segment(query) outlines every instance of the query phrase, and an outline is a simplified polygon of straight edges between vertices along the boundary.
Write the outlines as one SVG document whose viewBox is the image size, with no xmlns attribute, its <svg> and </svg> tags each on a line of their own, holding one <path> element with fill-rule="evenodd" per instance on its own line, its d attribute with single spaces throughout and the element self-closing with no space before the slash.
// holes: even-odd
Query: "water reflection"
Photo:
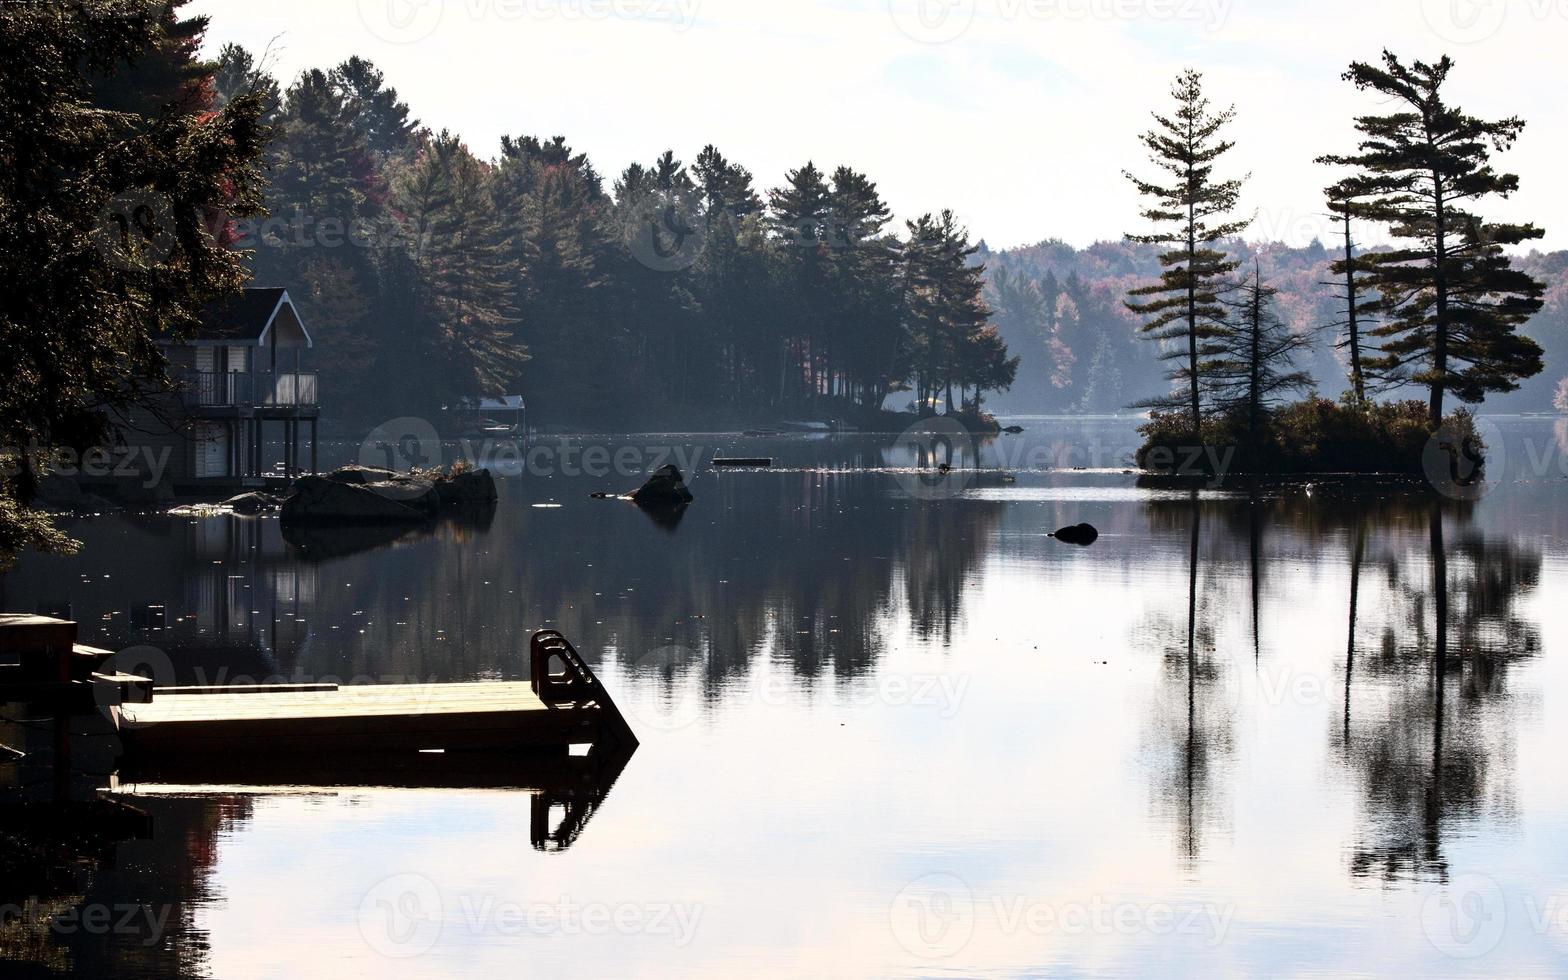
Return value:
<svg viewBox="0 0 1568 980">
<path fill-rule="evenodd" d="M 1402 877 L 1447 877 L 1444 840 L 1475 820 L 1508 820 L 1512 790 L 1514 703 L 1506 681 L 1509 664 L 1535 656 L 1540 648 L 1539 631 L 1520 616 L 1517 605 L 1534 591 L 1542 561 L 1537 549 L 1467 528 L 1468 509 L 1450 511 L 1427 502 L 1426 554 L 1417 554 L 1416 534 L 1384 535 L 1380 641 L 1355 674 L 1348 658 L 1343 742 L 1345 758 L 1360 782 L 1366 819 L 1350 854 L 1352 874 L 1389 880 Z M 1457 524 L 1458 538 L 1450 545 L 1449 521 Z M 1359 562 L 1352 567 L 1353 581 L 1359 584 Z"/>
<path fill-rule="evenodd" d="M 1300 493 L 1151 501 L 1145 507 L 1151 533 L 1168 541 L 1183 540 L 1186 582 L 1139 632 L 1161 657 L 1163 672 L 1149 712 L 1144 751 L 1156 807 L 1189 865 L 1200 860 L 1206 839 L 1228 827 L 1239 693 L 1249 690 L 1265 711 L 1268 699 L 1289 695 L 1292 675 L 1263 661 L 1270 637 L 1263 624 L 1270 552 L 1263 546 L 1269 529 L 1291 528 L 1298 537 L 1291 547 L 1323 557 L 1342 547 L 1348 578 L 1341 677 L 1342 707 L 1329 732 L 1337 757 L 1360 788 L 1362 815 L 1348 860 L 1354 877 L 1442 879 L 1447 871 L 1441 844 L 1454 831 L 1476 819 L 1508 819 L 1516 706 L 1508 684 L 1509 667 L 1539 654 L 1540 630 L 1519 611 L 1538 586 L 1543 561 L 1538 548 L 1474 528 L 1472 505 L 1435 501 L 1422 494 L 1340 495 L 1305 503 Z M 1246 640 L 1229 645 L 1222 627 L 1226 607 L 1239 613 Z M 1245 551 L 1245 571 L 1226 575 Z M 1217 539 L 1204 531 L 1217 522 L 1222 529 Z"/>
<path fill-rule="evenodd" d="M 1180 595 L 1185 602 L 1185 615 L 1166 615 L 1152 622 L 1147 630 L 1161 655 L 1163 671 L 1148 725 L 1146 760 L 1154 769 L 1156 807 L 1171 826 L 1183 859 L 1190 864 L 1199 860 L 1207 832 L 1223 826 L 1228 790 L 1223 776 L 1232 761 L 1234 710 L 1225 690 L 1224 664 L 1218 654 L 1210 612 L 1214 595 L 1200 575 L 1205 509 L 1213 510 L 1217 505 L 1203 500 L 1193 491 L 1185 503 L 1154 501 L 1145 508 L 1152 532 L 1186 532 L 1186 587 Z"/>
<path fill-rule="evenodd" d="M 93 879 L 94 896 L 163 896 L 178 908 L 176 938 L 148 953 L 132 942 L 70 944 L 79 973 L 210 974 L 214 907 L 259 884 L 276 847 L 324 848 L 316 881 L 378 860 L 331 839 L 356 820 L 387 820 L 466 875 L 491 863 L 490 848 L 519 841 L 500 874 L 590 893 L 588 882 L 656 882 L 665 898 L 697 892 L 721 918 L 694 970 L 734 971 L 724 936 L 744 931 L 750 950 L 790 946 L 760 923 L 777 922 L 751 895 L 774 890 L 847 931 L 861 910 L 834 896 L 865 896 L 867 930 L 883 927 L 890 896 L 926 869 L 952 871 L 976 889 L 1018 866 L 1074 900 L 1120 888 L 1162 900 L 1178 894 L 1242 906 L 1236 963 L 1280 974 L 1257 941 L 1318 920 L 1320 906 L 1449 880 L 1466 868 L 1461 841 L 1495 843 L 1525 818 L 1518 749 L 1552 632 L 1539 621 L 1555 533 L 1567 524 L 1557 487 L 1507 485 L 1481 504 L 1436 503 L 1423 495 L 1316 487 L 1233 494 L 1140 491 L 1120 472 L 1018 471 L 1016 484 L 978 486 L 964 476 L 940 493 L 909 492 L 911 459 L 873 438 L 736 446 L 779 458 L 772 472 L 698 472 L 689 482 L 697 499 L 672 522 L 587 495 L 595 481 L 506 478 L 494 517 L 383 535 L 286 535 L 275 520 L 119 518 L 78 523 L 84 558 L 38 560 L 0 584 L 8 609 L 67 601 L 101 646 L 149 643 L 168 651 L 183 678 L 218 672 L 369 682 L 526 677 L 526 637 L 536 628 L 562 629 L 627 698 L 662 704 L 684 725 L 653 733 L 627 773 L 563 760 L 558 779 L 484 759 L 466 772 L 282 771 L 245 759 L 233 771 L 120 773 L 158 821 L 154 840 L 121 844 L 118 865 Z M 839 688 L 922 672 L 963 676 L 969 699 L 941 717 L 818 696 Z M 1109 939 L 1089 957 L 1060 935 L 972 972 L 1032 973 L 1105 959 L 1107 975 L 1133 974 Z M 928 973 L 929 963 L 899 966 L 858 932 L 838 972 Z M 1059 546 L 1046 531 L 1092 519 L 1102 538 L 1089 550 Z M 1299 856 L 1316 870 L 1288 867 L 1260 908 L 1256 869 Z M 968 469 L 1000 466 L 1001 441 L 955 455 Z M 785 681 L 773 702 L 747 701 L 760 674 Z M 567 970 L 584 950 L 562 942 L 540 964 Z M 131 610 L 155 603 L 167 607 L 161 627 Z M 225 850 L 252 863 L 222 868 Z"/>
</svg>

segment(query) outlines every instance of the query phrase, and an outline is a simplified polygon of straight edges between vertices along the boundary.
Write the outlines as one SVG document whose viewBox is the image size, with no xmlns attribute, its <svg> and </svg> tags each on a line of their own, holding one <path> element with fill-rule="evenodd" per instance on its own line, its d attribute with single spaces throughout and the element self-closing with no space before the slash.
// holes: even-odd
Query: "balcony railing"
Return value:
<svg viewBox="0 0 1568 980">
<path fill-rule="evenodd" d="M 319 404 L 316 373 L 294 372 L 214 372 L 192 371 L 184 373 L 180 379 L 183 402 L 189 407 L 236 408 L 247 407 L 315 407 Z"/>
</svg>

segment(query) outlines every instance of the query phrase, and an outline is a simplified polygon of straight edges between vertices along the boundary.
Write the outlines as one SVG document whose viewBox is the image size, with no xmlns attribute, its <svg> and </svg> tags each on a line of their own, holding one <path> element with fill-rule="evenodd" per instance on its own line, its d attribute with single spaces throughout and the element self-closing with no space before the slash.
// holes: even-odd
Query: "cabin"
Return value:
<svg viewBox="0 0 1568 980">
<path fill-rule="evenodd" d="M 140 476 L 182 491 L 218 490 L 260 486 L 269 478 L 288 478 L 316 470 L 319 406 L 318 375 L 304 370 L 303 354 L 313 348 L 313 339 L 284 287 L 253 287 L 208 308 L 197 331 L 181 338 L 162 341 L 178 391 L 172 399 L 138 412 L 126 428 L 126 458 L 136 465 Z"/>
</svg>

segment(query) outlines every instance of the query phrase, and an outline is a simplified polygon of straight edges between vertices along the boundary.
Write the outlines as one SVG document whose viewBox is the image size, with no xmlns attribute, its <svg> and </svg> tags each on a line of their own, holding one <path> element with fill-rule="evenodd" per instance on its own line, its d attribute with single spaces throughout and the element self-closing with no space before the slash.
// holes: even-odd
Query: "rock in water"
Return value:
<svg viewBox="0 0 1568 980">
<path fill-rule="evenodd" d="M 1075 525 L 1062 528 L 1050 535 L 1061 541 L 1082 546 L 1092 545 L 1097 539 L 1100 532 L 1092 525 L 1085 522 Z"/>
<path fill-rule="evenodd" d="M 365 484 L 343 483 L 322 477 L 306 476 L 298 480 L 291 495 L 284 502 L 280 517 L 287 523 L 340 522 L 409 522 L 425 520 L 434 512 L 436 502 L 435 488 L 426 481 L 422 494 L 414 481 L 381 481 Z"/>
<path fill-rule="evenodd" d="M 280 502 L 272 495 L 260 492 L 252 491 L 235 496 L 224 501 L 224 505 L 230 508 L 233 513 L 247 516 L 261 513 L 276 508 Z"/>
<path fill-rule="evenodd" d="M 435 484 L 442 506 L 469 506 L 494 503 L 498 496 L 493 477 L 488 469 L 458 471 Z"/>
<path fill-rule="evenodd" d="M 643 485 L 631 493 L 631 499 L 639 503 L 664 503 L 689 502 L 694 498 L 685 485 L 681 472 L 674 464 L 666 464 L 654 472 Z"/>
<path fill-rule="evenodd" d="M 332 482 L 343 484 L 360 485 L 393 479 L 399 476 L 397 472 L 387 469 L 354 465 L 345 465 L 321 476 Z"/>
</svg>

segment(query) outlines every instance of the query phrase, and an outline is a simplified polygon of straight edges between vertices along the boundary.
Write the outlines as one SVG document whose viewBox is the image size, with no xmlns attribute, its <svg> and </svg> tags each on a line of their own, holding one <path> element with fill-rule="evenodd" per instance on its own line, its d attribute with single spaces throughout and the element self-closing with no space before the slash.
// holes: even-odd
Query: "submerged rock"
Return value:
<svg viewBox="0 0 1568 980">
<path fill-rule="evenodd" d="M 1087 546 L 1093 544 L 1099 536 L 1099 531 L 1092 525 L 1085 522 L 1075 525 L 1061 528 L 1053 532 L 1051 536 L 1066 543 L 1082 546 Z"/>
<path fill-rule="evenodd" d="M 685 485 L 681 472 L 675 464 L 666 464 L 654 472 L 643 485 L 630 494 L 631 499 L 641 504 L 674 503 L 683 503 L 693 501 L 693 496 Z"/>
</svg>

